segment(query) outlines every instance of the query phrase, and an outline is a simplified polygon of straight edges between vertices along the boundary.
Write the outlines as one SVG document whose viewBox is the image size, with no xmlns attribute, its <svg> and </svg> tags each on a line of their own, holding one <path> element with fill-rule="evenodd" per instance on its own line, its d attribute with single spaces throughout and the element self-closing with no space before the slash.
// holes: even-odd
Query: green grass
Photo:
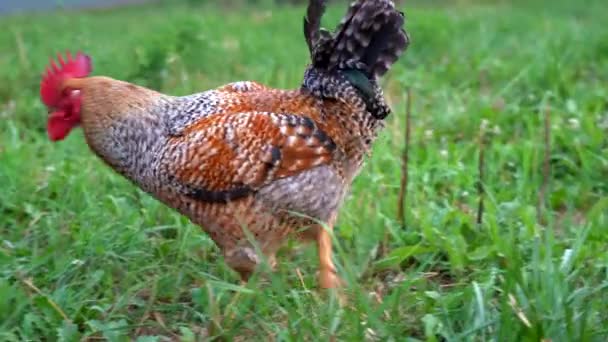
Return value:
<svg viewBox="0 0 608 342">
<path fill-rule="evenodd" d="M 187 94 L 237 80 L 257 80 L 276 87 L 297 87 L 308 58 L 301 32 L 302 7 L 251 8 L 152 7 L 0 17 L 0 217 L 0 341 L 101 339 L 159 341 L 169 338 L 191 341 L 204 336 L 234 340 L 311 340 L 466 341 L 605 341 L 608 337 L 608 63 L 608 32 L 603 1 L 564 2 L 410 2 L 404 7 L 413 44 L 383 82 L 394 112 L 341 212 L 336 234 L 340 273 L 348 280 L 349 306 L 341 308 L 334 297 L 316 290 L 316 248 L 290 244 L 281 252 L 279 271 L 265 280 L 258 276 L 244 288 L 223 262 L 215 246 L 201 230 L 117 176 L 88 151 L 80 130 L 58 145 L 48 142 L 45 131 L 46 112 L 37 97 L 39 78 L 49 56 L 59 51 L 81 49 L 93 56 L 94 72 L 146 85 L 173 94 Z M 401 229 L 396 217 L 405 121 L 405 88 L 412 87 L 413 114 L 406 230 Z M 478 136 L 482 124 L 487 126 L 484 223 L 476 225 Z M 551 174 L 542 213 L 537 212 L 544 154 L 543 116 L 545 105 L 551 108 Z M 333 6 L 325 22 L 333 27 L 345 6 Z M 389 255 L 377 260 L 376 249 L 388 233 Z"/>
</svg>

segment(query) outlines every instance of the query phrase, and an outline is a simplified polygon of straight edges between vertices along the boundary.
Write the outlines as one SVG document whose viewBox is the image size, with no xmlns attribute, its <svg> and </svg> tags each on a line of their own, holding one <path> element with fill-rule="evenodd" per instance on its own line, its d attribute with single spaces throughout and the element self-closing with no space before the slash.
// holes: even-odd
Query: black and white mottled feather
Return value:
<svg viewBox="0 0 608 342">
<path fill-rule="evenodd" d="M 371 76 L 380 77 L 384 75 L 392 65 L 405 50 L 409 44 L 409 37 L 402 27 L 404 23 L 404 14 L 396 10 L 393 2 L 389 0 L 360 0 L 352 3 L 347 13 L 337 28 L 334 36 L 333 49 L 330 59 L 329 67 L 342 69 L 353 67 L 362 68 Z"/>
<path fill-rule="evenodd" d="M 405 19 L 403 13 L 397 10 L 392 0 L 358 0 L 352 3 L 347 12 L 333 33 L 321 28 L 321 18 L 325 9 L 325 0 L 311 0 L 304 21 L 304 33 L 311 55 L 311 64 L 305 75 L 303 86 L 314 94 L 329 98 L 341 99 L 345 93 L 353 93 L 348 90 L 354 88 L 374 117 L 383 118 L 391 112 L 384 100 L 383 94 L 377 82 L 391 67 L 408 47 L 410 39 L 403 27 Z M 331 89 L 340 89 L 340 92 L 332 93 Z"/>
<path fill-rule="evenodd" d="M 333 34 L 321 29 L 320 25 L 326 1 L 320 0 L 311 0 L 304 23 L 304 32 L 306 40 L 312 55 L 312 62 L 315 67 L 332 71 L 336 69 L 357 69 L 364 72 L 370 76 L 381 77 L 389 70 L 392 65 L 407 48 L 410 41 L 408 34 L 403 28 L 404 20 L 404 14 L 396 9 L 394 3 L 390 0 L 360 0 L 353 2 Z"/>
</svg>

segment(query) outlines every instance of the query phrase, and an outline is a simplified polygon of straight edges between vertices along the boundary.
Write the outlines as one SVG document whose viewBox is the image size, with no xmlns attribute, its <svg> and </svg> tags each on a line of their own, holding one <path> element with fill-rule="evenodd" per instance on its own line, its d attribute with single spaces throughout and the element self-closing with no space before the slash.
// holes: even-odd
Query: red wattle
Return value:
<svg viewBox="0 0 608 342">
<path fill-rule="evenodd" d="M 65 117 L 65 114 L 61 112 L 54 112 L 48 117 L 47 126 L 47 132 L 49 137 L 52 141 L 56 141 L 63 140 L 75 126 L 75 123 L 71 120 Z"/>
</svg>

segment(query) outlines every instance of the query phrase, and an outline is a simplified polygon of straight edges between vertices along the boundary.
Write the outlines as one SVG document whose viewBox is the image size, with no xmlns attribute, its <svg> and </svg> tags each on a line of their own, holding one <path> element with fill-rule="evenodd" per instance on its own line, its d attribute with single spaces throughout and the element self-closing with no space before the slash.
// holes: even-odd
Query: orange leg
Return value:
<svg viewBox="0 0 608 342">
<path fill-rule="evenodd" d="M 333 224 L 336 219 L 332 219 L 327 227 L 320 227 L 317 237 L 319 261 L 319 283 L 321 288 L 337 288 L 342 286 L 343 282 L 337 275 L 335 266 L 332 260 L 332 241 L 330 232 L 333 230 Z"/>
</svg>

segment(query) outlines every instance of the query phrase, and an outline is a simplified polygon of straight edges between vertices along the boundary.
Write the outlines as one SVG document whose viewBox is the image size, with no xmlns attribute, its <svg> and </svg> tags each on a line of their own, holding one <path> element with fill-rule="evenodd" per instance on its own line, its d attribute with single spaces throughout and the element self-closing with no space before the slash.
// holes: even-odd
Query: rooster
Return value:
<svg viewBox="0 0 608 342">
<path fill-rule="evenodd" d="M 404 16 L 390 0 L 359 0 L 352 3 L 341 22 L 333 33 L 319 26 L 326 5 L 324 0 L 310 0 L 304 19 L 304 35 L 312 60 L 306 68 L 301 86 L 292 90 L 275 89 L 253 81 L 234 82 L 215 89 L 187 96 L 171 96 L 133 84 L 103 76 L 89 76 L 92 70 L 91 58 L 82 53 L 58 55 L 58 63 L 52 60 L 41 81 L 40 96 L 48 111 L 47 132 L 51 141 L 61 141 L 77 126 L 83 127 L 86 143 L 103 162 L 143 190 L 203 228 L 221 250 L 226 263 L 246 282 L 264 258 L 274 267 L 276 250 L 291 236 L 318 243 L 320 288 L 334 288 L 343 285 L 332 260 L 332 231 L 341 204 L 390 111 L 378 82 L 409 46 L 409 36 L 403 28 Z"/>
</svg>

